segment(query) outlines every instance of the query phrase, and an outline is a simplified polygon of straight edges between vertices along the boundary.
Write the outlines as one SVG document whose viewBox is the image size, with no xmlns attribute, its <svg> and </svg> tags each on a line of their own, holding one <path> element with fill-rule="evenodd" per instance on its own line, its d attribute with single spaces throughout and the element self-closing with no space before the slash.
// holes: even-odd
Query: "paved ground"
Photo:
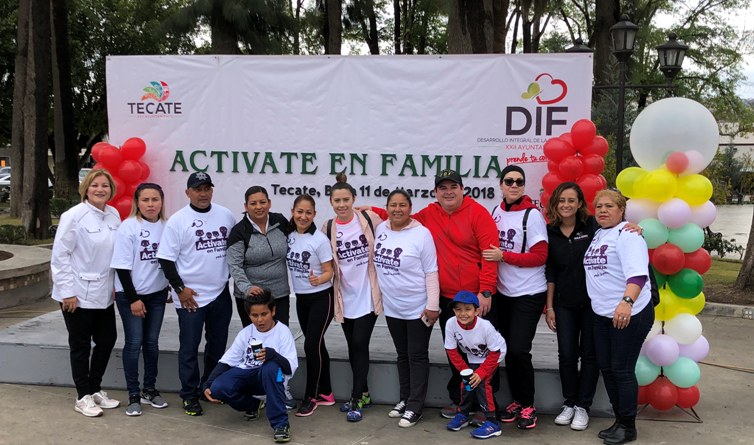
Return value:
<svg viewBox="0 0 754 445">
<path fill-rule="evenodd" d="M 144 416 L 133 418 L 125 416 L 122 408 L 107 411 L 103 417 L 93 419 L 85 418 L 73 410 L 75 391 L 71 388 L 0 384 L 0 403 L 5 408 L 0 411 L 0 444 L 56 444 L 76 442 L 113 444 L 190 443 L 220 443 L 224 444 L 272 443 L 270 429 L 264 418 L 256 422 L 246 422 L 229 407 L 205 404 L 206 415 L 194 418 L 187 416 L 178 408 L 179 400 L 176 394 L 165 394 L 171 406 L 161 411 L 144 407 Z M 662 413 L 645 410 L 639 423 L 639 444 L 754 444 L 754 425 L 751 420 L 754 413 L 754 358 L 750 340 L 754 335 L 754 322 L 745 319 L 715 316 L 701 316 L 704 332 L 712 345 L 710 354 L 701 366 L 702 376 L 700 383 L 702 399 L 696 409 L 704 423 L 688 423 L 693 419 L 677 409 Z M 473 441 L 466 430 L 456 433 L 446 431 L 437 409 L 426 409 L 424 420 L 412 429 L 398 429 L 396 420 L 387 417 L 388 406 L 379 406 L 366 410 L 364 420 L 358 424 L 347 423 L 336 407 L 320 407 L 313 416 L 306 418 L 291 417 L 293 444 L 367 445 L 390 444 L 454 444 Z M 504 425 L 502 440 L 525 444 L 597 444 L 596 431 L 610 425 L 611 419 L 593 418 L 591 426 L 585 432 L 574 432 L 566 427 L 558 427 L 553 424 L 553 416 L 542 415 L 536 430 L 520 431 L 509 425 Z M 56 308 L 47 301 L 0 312 L 0 329 Z M 111 395 L 124 401 L 126 395 L 121 391 L 111 391 Z M 70 373 L 68 363 L 62 363 L 58 372 Z"/>
</svg>

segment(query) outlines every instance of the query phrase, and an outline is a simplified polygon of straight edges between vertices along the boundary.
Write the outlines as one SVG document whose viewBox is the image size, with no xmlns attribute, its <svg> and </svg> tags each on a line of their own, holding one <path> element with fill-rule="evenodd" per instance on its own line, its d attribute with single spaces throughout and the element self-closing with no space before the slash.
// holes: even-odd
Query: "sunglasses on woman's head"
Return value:
<svg viewBox="0 0 754 445">
<path fill-rule="evenodd" d="M 514 183 L 519 187 L 521 187 L 525 185 L 525 180 L 521 178 L 517 179 L 509 178 L 504 178 L 503 183 L 507 186 L 511 187 Z"/>
</svg>

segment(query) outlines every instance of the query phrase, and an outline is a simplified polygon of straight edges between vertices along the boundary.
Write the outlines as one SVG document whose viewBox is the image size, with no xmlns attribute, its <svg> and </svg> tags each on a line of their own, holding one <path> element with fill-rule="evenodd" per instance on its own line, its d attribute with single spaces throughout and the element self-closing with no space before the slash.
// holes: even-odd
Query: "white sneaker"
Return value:
<svg viewBox="0 0 754 445">
<path fill-rule="evenodd" d="M 393 418 L 401 418 L 403 415 L 406 409 L 406 402 L 402 400 L 398 402 L 388 414 L 388 417 Z"/>
<path fill-rule="evenodd" d="M 107 392 L 101 390 L 91 395 L 93 400 L 100 408 L 109 409 L 117 408 L 120 404 L 119 401 L 108 397 Z"/>
<path fill-rule="evenodd" d="M 572 420 L 571 425 L 571 430 L 581 431 L 585 430 L 588 426 L 589 422 L 589 417 L 587 411 L 583 408 L 576 406 L 575 409 L 575 413 Z"/>
<path fill-rule="evenodd" d="M 561 413 L 555 418 L 555 424 L 560 425 L 570 425 L 574 417 L 575 411 L 574 407 L 570 407 L 565 405 L 563 405 Z"/>
<path fill-rule="evenodd" d="M 87 395 L 76 401 L 74 409 L 78 412 L 88 417 L 95 417 L 102 416 L 103 412 L 101 408 L 95 403 L 91 395 Z"/>
</svg>

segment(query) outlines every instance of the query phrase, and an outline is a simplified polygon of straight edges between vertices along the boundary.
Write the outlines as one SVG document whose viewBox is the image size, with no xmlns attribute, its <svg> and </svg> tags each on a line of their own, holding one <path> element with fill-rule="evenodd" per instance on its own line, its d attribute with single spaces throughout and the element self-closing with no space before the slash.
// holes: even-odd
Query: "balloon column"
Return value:
<svg viewBox="0 0 754 445">
<path fill-rule="evenodd" d="M 596 127 L 590 120 L 582 119 L 573 124 L 571 131 L 550 139 L 544 144 L 543 149 L 545 155 L 548 159 L 548 173 L 542 178 L 542 184 L 544 191 L 541 198 L 542 206 L 546 207 L 552 193 L 559 184 L 568 181 L 576 182 L 584 193 L 590 212 L 593 213 L 593 201 L 597 191 L 603 189 L 608 185 L 602 173 L 605 167 L 604 157 L 608 151 L 608 144 L 604 137 L 596 135 Z"/>
<path fill-rule="evenodd" d="M 106 170 L 112 175 L 116 185 L 116 194 L 108 204 L 116 208 L 122 220 L 129 216 L 133 196 L 137 186 L 148 178 L 150 174 L 150 167 L 140 159 L 146 153 L 146 144 L 142 139 L 135 137 L 126 140 L 120 148 L 105 142 L 100 142 L 94 145 L 91 152 L 96 163 L 94 169 L 102 168 Z"/>
<path fill-rule="evenodd" d="M 701 399 L 697 383 L 700 377 L 699 361 L 709 353 L 709 344 L 702 334 L 702 325 L 695 315 L 701 311 L 705 303 L 702 275 L 711 267 L 710 254 L 701 247 L 704 241 L 703 228 L 709 226 L 716 217 L 716 208 L 709 200 L 713 191 L 711 181 L 699 174 L 711 161 L 717 149 L 719 136 L 717 124 L 711 113 L 699 103 L 683 98 L 670 98 L 653 103 L 638 116 L 632 127 L 630 140 L 632 154 L 641 167 L 630 167 L 620 172 L 616 180 L 619 190 L 630 199 L 627 204 L 626 219 L 641 225 L 649 250 L 650 262 L 660 289 L 660 303 L 655 308 L 655 323 L 644 344 L 635 370 L 640 387 L 639 404 L 648 404 L 659 410 L 667 410 L 673 407 L 692 408 Z"/>
</svg>

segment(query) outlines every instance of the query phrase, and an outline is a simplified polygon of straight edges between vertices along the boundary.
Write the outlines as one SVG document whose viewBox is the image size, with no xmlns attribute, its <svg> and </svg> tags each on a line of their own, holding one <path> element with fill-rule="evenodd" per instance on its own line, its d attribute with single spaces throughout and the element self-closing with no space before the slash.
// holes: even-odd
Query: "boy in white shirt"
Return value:
<svg viewBox="0 0 754 445">
<path fill-rule="evenodd" d="M 225 353 L 205 383 L 204 395 L 210 402 L 217 403 L 224 402 L 236 410 L 245 412 L 245 417 L 249 420 L 257 420 L 260 402 L 259 396 L 266 395 L 266 413 L 271 426 L 274 430 L 273 439 L 277 442 L 290 442 L 289 422 L 285 402 L 285 377 L 291 378 L 298 366 L 298 361 L 294 338 L 287 326 L 274 320 L 275 312 L 275 300 L 269 290 L 263 289 L 263 294 L 247 298 L 244 303 L 252 323 L 238 333 L 232 345 Z"/>
<path fill-rule="evenodd" d="M 455 316 L 449 319 L 445 327 L 445 349 L 452 364 L 463 375 L 463 371 L 468 369 L 474 372 L 462 382 L 461 393 L 461 402 L 456 415 L 447 425 L 448 430 L 457 431 L 470 424 L 470 409 L 476 403 L 484 413 L 487 420 L 480 426 L 472 431 L 471 435 L 476 438 L 485 439 L 500 435 L 501 431 L 496 418 L 496 409 L 491 382 L 492 377 L 506 353 L 506 342 L 489 321 L 479 317 L 479 300 L 475 293 L 463 290 L 458 292 L 451 303 Z M 468 362 L 463 358 L 461 352 L 466 354 Z"/>
</svg>

